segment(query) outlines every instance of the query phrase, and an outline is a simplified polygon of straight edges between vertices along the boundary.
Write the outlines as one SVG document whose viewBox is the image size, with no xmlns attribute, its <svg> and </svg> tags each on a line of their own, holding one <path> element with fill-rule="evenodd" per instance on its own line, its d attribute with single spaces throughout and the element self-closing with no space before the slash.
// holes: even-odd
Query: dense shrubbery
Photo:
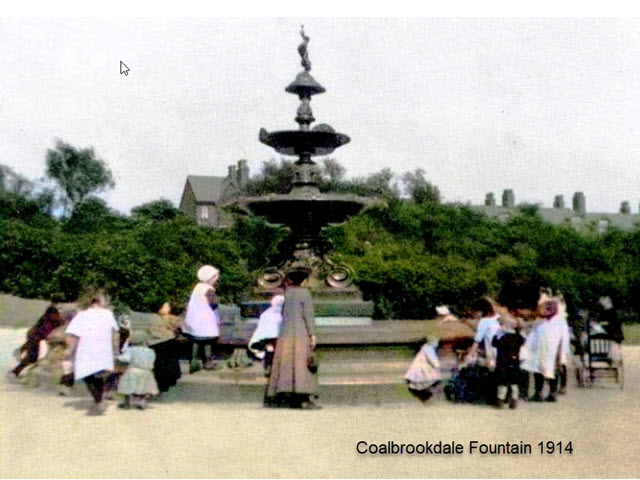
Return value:
<svg viewBox="0 0 640 480">
<path fill-rule="evenodd" d="M 342 259 L 352 264 L 357 272 L 359 284 L 366 295 L 376 302 L 376 312 L 379 316 L 397 318 L 420 318 L 432 314 L 434 305 L 446 303 L 461 311 L 480 296 L 487 294 L 499 297 L 503 302 L 526 307 L 536 301 L 540 287 L 548 287 L 564 294 L 571 311 L 581 308 L 594 308 L 600 295 L 611 295 L 625 319 L 637 321 L 640 305 L 640 229 L 625 232 L 613 230 L 603 235 L 579 232 L 569 226 L 555 226 L 544 222 L 534 211 L 529 209 L 505 223 L 491 219 L 469 208 L 394 200 L 386 207 L 373 208 L 354 218 L 341 228 L 334 228 L 329 232 Z"/>
<path fill-rule="evenodd" d="M 224 301 L 233 302 L 239 293 L 248 286 L 250 279 L 243 253 L 231 232 L 215 231 L 200 227 L 173 208 L 173 212 L 167 212 L 166 203 L 152 212 L 164 212 L 160 219 L 134 212 L 132 218 L 114 214 L 97 201 L 89 204 L 86 211 L 79 205 L 70 219 L 63 221 L 51 220 L 44 226 L 37 215 L 26 221 L 6 209 L 0 215 L 0 291 L 22 296 L 49 298 L 57 293 L 67 300 L 74 300 L 87 288 L 104 288 L 119 302 L 139 310 L 154 310 L 166 300 L 182 305 L 187 297 L 195 279 L 194 272 L 202 263 L 212 263 L 221 267 L 223 275 L 219 293 Z"/>
<path fill-rule="evenodd" d="M 506 303 L 526 305 L 536 300 L 539 287 L 549 287 L 564 294 L 572 310 L 583 307 L 592 308 L 601 294 L 611 295 L 625 320 L 637 321 L 640 308 L 640 231 L 578 232 L 569 226 L 553 226 L 542 221 L 534 208 L 527 207 L 506 223 L 492 220 L 470 208 L 438 204 L 438 190 L 427 183 L 421 171 L 405 176 L 405 191 L 412 199 L 400 200 L 391 172 L 383 170 L 364 179 L 342 181 L 342 169 L 334 161 L 326 161 L 321 187 L 328 191 L 380 195 L 387 203 L 372 207 L 340 227 L 329 227 L 325 233 L 335 245 L 333 256 L 354 266 L 358 283 L 366 297 L 374 301 L 376 318 L 426 318 L 432 316 L 434 306 L 445 302 L 461 312 L 484 294 L 494 295 Z M 236 302 L 253 283 L 254 273 L 265 266 L 265 259 L 275 254 L 284 232 L 256 218 L 239 218 L 232 230 L 218 231 L 198 226 L 164 199 L 134 208 L 130 217 L 115 213 L 103 201 L 90 196 L 77 203 L 70 217 L 58 220 L 51 215 L 51 196 L 36 189 L 24 189 L 25 181 L 6 169 L 0 174 L 0 239 L 0 291 L 26 297 L 48 298 L 57 294 L 73 301 L 87 288 L 105 287 L 118 302 L 137 310 L 155 310 L 164 300 L 183 305 L 195 280 L 194 273 L 200 264 L 211 263 L 220 267 L 222 272 L 219 294 L 225 302 Z M 268 165 L 262 175 L 252 180 L 251 193 L 279 190 L 288 180 L 288 166 Z M 7 172 L 15 176 L 12 185 L 7 184 Z"/>
</svg>

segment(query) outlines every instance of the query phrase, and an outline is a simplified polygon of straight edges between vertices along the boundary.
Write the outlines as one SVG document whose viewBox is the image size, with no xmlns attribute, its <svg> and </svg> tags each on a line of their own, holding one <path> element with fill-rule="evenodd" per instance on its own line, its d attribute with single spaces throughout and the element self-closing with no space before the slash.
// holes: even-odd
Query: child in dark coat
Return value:
<svg viewBox="0 0 640 480">
<path fill-rule="evenodd" d="M 497 359 L 495 373 L 498 385 L 497 390 L 497 400 L 496 407 L 503 408 L 510 387 L 509 408 L 514 409 L 517 407 L 517 403 L 519 392 L 518 386 L 521 374 L 519 356 L 520 348 L 524 343 L 524 339 L 520 333 L 516 331 L 516 321 L 510 318 L 506 318 L 501 317 L 500 321 L 501 325 L 501 330 L 493 339 L 492 344 L 497 350 Z"/>
</svg>

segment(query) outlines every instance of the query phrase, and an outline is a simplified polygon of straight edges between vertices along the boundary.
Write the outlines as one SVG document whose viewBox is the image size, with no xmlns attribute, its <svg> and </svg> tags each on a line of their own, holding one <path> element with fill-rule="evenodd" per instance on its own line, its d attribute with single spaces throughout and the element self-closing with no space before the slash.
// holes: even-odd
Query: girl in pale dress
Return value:
<svg viewBox="0 0 640 480">
<path fill-rule="evenodd" d="M 405 378 L 409 391 L 423 402 L 426 402 L 432 395 L 431 388 L 441 380 L 440 363 L 436 351 L 439 342 L 437 338 L 433 336 L 428 336 L 425 343 L 413 360 L 404 378 Z"/>
<path fill-rule="evenodd" d="M 127 409 L 133 407 L 142 410 L 146 408 L 146 402 L 149 397 L 158 395 L 159 391 L 153 372 L 153 368 L 156 357 L 154 350 L 148 347 L 145 342 L 148 336 L 137 332 L 132 337 L 130 341 L 131 345 L 122 354 L 117 357 L 118 361 L 128 364 L 127 368 L 119 381 L 117 390 L 119 394 L 124 395 L 124 402 L 119 405 L 120 408 Z"/>
<path fill-rule="evenodd" d="M 182 328 L 183 332 L 191 341 L 192 358 L 190 364 L 190 373 L 195 373 L 203 367 L 207 370 L 214 370 L 216 366 L 212 355 L 213 345 L 217 342 L 219 335 L 219 325 L 218 302 L 215 286 L 219 278 L 219 270 L 211 265 L 206 265 L 198 269 L 197 273 L 198 283 L 194 288 L 189 300 Z"/>
<path fill-rule="evenodd" d="M 282 311 L 284 304 L 286 298 L 282 295 L 275 295 L 270 302 L 270 307 L 265 310 L 260 316 L 256 329 L 249 342 L 249 349 L 254 356 L 263 361 L 265 372 L 265 376 L 269 376 L 276 346 L 279 335 L 282 322 Z"/>
</svg>

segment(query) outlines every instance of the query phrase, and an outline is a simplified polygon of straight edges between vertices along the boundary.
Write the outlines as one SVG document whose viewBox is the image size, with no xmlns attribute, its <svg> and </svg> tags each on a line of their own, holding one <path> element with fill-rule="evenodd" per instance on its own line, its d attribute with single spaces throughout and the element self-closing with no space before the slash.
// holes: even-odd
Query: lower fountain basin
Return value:
<svg viewBox="0 0 640 480">
<path fill-rule="evenodd" d="M 297 229 L 303 228 L 307 229 L 318 230 L 325 225 L 342 223 L 352 216 L 357 214 L 365 207 L 375 203 L 375 199 L 350 195 L 341 195 L 314 193 L 313 194 L 301 195 L 288 194 L 284 195 L 272 195 L 240 199 L 239 202 L 246 206 L 253 214 L 265 217 L 270 223 L 281 224 Z"/>
</svg>

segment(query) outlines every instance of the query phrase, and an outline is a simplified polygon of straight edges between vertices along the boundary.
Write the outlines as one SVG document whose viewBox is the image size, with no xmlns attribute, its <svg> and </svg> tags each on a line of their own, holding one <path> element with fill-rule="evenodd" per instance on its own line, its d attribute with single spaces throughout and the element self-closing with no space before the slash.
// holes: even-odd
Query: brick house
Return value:
<svg viewBox="0 0 640 480">
<path fill-rule="evenodd" d="M 180 202 L 179 209 L 192 218 L 200 225 L 216 228 L 229 228 L 233 222 L 232 216 L 221 208 L 225 201 L 237 193 L 239 188 L 245 185 L 249 177 L 249 170 L 246 160 L 239 160 L 237 165 L 230 165 L 227 177 L 188 175 L 185 184 Z"/>
</svg>

